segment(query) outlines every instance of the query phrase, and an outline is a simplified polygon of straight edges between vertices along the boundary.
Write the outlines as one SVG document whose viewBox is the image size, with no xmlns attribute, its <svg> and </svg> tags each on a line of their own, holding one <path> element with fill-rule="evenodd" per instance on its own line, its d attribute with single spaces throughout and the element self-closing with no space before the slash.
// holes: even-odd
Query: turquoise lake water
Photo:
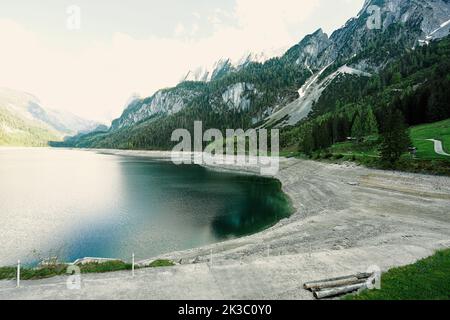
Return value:
<svg viewBox="0 0 450 320">
<path fill-rule="evenodd" d="M 19 259 L 26 262 L 31 262 L 56 255 L 61 261 L 71 261 L 83 257 L 121 258 L 129 261 L 133 251 L 139 260 L 170 252 L 197 247 L 255 233 L 273 225 L 290 214 L 290 205 L 277 180 L 240 174 L 216 172 L 194 165 L 177 166 L 168 161 L 100 154 L 95 152 L 58 149 L 0 149 L 0 251 L 0 265 L 12 264 Z"/>
</svg>

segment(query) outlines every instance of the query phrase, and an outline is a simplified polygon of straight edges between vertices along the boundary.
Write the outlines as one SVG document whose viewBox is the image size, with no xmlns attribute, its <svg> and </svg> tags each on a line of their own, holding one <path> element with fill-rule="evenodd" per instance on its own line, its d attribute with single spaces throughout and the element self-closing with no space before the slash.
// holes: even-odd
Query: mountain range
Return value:
<svg viewBox="0 0 450 320">
<path fill-rule="evenodd" d="M 204 128 L 278 128 L 289 130 L 326 112 L 336 110 L 343 104 L 363 100 L 360 92 L 364 92 L 385 74 L 400 74 L 400 78 L 413 75 L 402 71 L 388 73 L 406 55 L 414 56 L 414 52 L 447 38 L 450 28 L 450 0 L 366 0 L 363 7 L 356 17 L 352 18 L 329 36 L 320 29 L 302 39 L 283 54 L 272 58 L 249 54 L 240 62 L 233 62 L 229 59 L 222 59 L 210 67 L 188 72 L 176 87 L 163 89 L 146 98 L 136 98 L 126 108 L 121 116 L 113 122 L 109 130 L 79 135 L 65 141 L 61 146 L 84 147 L 158 149 L 169 149 L 173 144 L 170 140 L 171 133 L 178 128 L 193 130 L 194 120 L 202 120 Z M 406 88 L 421 89 L 429 79 L 416 77 L 413 83 L 408 83 Z M 379 13 L 380 25 L 368 26 L 375 15 Z M 387 88 L 381 85 L 376 88 L 378 95 Z M 444 62 L 449 60 L 447 56 L 443 55 Z M 393 101 L 385 101 L 386 106 Z M 414 70 L 418 75 L 420 70 Z"/>
<path fill-rule="evenodd" d="M 207 82 L 211 81 L 216 80 L 232 72 L 237 72 L 249 65 L 251 63 L 263 63 L 272 58 L 282 55 L 282 49 L 278 50 L 270 50 L 266 52 L 254 53 L 250 52 L 245 54 L 240 58 L 236 60 L 233 60 L 229 58 L 225 59 L 221 59 L 217 61 L 212 65 L 207 67 L 203 66 L 198 68 L 194 70 L 190 70 L 181 80 L 181 82 L 190 81 L 198 81 Z"/>
</svg>

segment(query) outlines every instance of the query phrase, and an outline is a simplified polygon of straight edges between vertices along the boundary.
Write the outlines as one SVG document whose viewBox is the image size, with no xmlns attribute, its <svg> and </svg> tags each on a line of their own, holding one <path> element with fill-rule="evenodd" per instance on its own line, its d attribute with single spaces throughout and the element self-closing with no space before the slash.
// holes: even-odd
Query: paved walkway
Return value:
<svg viewBox="0 0 450 320">
<path fill-rule="evenodd" d="M 450 156 L 450 154 L 446 153 L 443 148 L 442 142 L 438 140 L 432 139 L 427 139 L 427 141 L 430 141 L 434 143 L 435 152 L 440 155 L 446 156 Z"/>
<path fill-rule="evenodd" d="M 15 288 L 15 281 L 0 281 L 0 299 L 149 299 L 184 299 L 190 300 L 207 299 L 313 299 L 312 294 L 302 288 L 303 283 L 312 280 L 345 275 L 368 271 L 369 266 L 377 265 L 384 270 L 396 265 L 414 262 L 419 257 L 427 257 L 432 251 L 415 246 L 391 246 L 387 248 L 370 247 L 337 251 L 329 251 L 306 254 L 262 257 L 248 261 L 237 262 L 210 267 L 209 263 L 176 266 L 167 268 L 137 270 L 134 279 L 129 271 L 106 274 L 91 274 L 82 276 L 82 288 L 78 290 L 68 290 L 66 284 L 67 277 L 59 277 L 37 281 L 22 281 L 21 288 Z"/>
</svg>

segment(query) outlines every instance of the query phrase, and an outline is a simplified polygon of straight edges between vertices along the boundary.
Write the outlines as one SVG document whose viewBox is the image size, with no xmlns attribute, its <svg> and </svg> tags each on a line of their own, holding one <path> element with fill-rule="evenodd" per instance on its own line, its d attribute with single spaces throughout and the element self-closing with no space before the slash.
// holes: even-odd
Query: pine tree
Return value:
<svg viewBox="0 0 450 320">
<path fill-rule="evenodd" d="M 374 114 L 372 108 L 367 108 L 367 110 L 365 115 L 365 119 L 364 126 L 365 124 L 364 132 L 365 130 L 365 135 L 373 135 L 378 134 L 378 127 L 375 115 Z"/>
<path fill-rule="evenodd" d="M 365 136 L 365 127 L 362 110 L 359 107 L 358 110 L 354 119 L 351 131 L 352 136 L 358 139 L 358 140 Z"/>
<path fill-rule="evenodd" d="M 315 148 L 314 143 L 312 126 L 309 123 L 304 126 L 302 132 L 301 130 L 301 135 L 300 148 L 305 154 L 309 156 Z"/>
<path fill-rule="evenodd" d="M 387 162 L 392 165 L 399 160 L 402 154 L 406 152 L 411 143 L 409 132 L 405 123 L 403 115 L 400 110 L 390 108 L 385 115 L 382 126 L 380 150 L 382 160 Z"/>
</svg>

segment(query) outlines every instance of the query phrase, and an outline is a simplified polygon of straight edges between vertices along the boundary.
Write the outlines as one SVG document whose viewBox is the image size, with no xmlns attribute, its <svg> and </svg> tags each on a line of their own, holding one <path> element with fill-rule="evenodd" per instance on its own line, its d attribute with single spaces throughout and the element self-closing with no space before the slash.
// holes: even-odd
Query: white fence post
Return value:
<svg viewBox="0 0 450 320">
<path fill-rule="evenodd" d="M 20 271 L 21 265 L 20 260 L 18 260 L 17 267 L 17 288 L 21 287 L 20 286 Z"/>
<path fill-rule="evenodd" d="M 135 255 L 133 252 L 132 257 L 132 277 L 136 276 L 135 275 Z"/>
</svg>

